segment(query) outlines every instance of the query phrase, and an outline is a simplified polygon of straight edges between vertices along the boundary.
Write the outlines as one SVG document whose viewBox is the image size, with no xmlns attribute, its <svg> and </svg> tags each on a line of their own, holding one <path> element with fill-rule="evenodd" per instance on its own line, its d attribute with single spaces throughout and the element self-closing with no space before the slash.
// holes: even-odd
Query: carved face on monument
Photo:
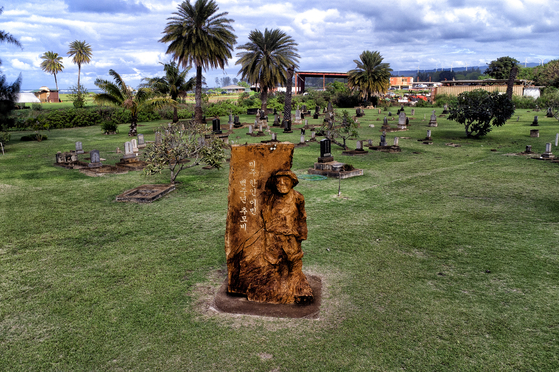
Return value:
<svg viewBox="0 0 559 372">
<path fill-rule="evenodd" d="M 279 176 L 281 177 L 276 177 L 276 187 L 277 191 L 281 194 L 287 194 L 293 187 L 293 183 L 291 179 L 287 176 Z"/>
<path fill-rule="evenodd" d="M 290 192 L 298 183 L 298 179 L 296 175 L 291 171 L 280 171 L 275 174 L 274 179 L 274 184 L 276 189 L 279 194 L 286 194 Z"/>
</svg>

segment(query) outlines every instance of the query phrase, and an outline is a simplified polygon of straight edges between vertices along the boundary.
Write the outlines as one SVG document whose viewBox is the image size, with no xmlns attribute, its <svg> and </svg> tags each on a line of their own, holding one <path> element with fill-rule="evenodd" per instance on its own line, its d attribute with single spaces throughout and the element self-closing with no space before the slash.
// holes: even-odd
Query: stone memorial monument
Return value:
<svg viewBox="0 0 559 372">
<path fill-rule="evenodd" d="M 155 144 L 157 145 L 161 145 L 162 141 L 161 133 L 160 132 L 156 132 L 155 135 Z"/>
<path fill-rule="evenodd" d="M 139 151 L 137 145 L 137 140 L 135 139 L 133 139 L 129 142 L 131 142 L 133 151 L 134 153 L 138 153 Z"/>
<path fill-rule="evenodd" d="M 136 158 L 137 156 L 133 149 L 132 143 L 130 141 L 126 142 L 125 143 L 125 147 L 124 145 L 125 151 L 123 158 L 124 159 L 129 159 Z"/>
<path fill-rule="evenodd" d="M 397 128 L 400 130 L 404 130 L 407 129 L 407 119 L 406 115 L 404 111 L 400 111 L 399 117 L 398 120 L 398 124 Z"/>
<path fill-rule="evenodd" d="M 298 184 L 297 176 L 291 170 L 294 145 L 289 143 L 232 145 L 229 180 L 228 207 L 225 241 L 225 250 L 228 270 L 227 283 L 227 293 L 245 295 L 249 301 L 277 304 L 307 304 L 313 302 L 313 291 L 302 269 L 303 252 L 301 246 L 301 241 L 307 239 L 306 215 L 303 196 L 292 188 Z"/>
<path fill-rule="evenodd" d="M 137 134 L 138 142 L 138 146 L 137 144 L 138 149 L 147 147 L 146 146 L 145 139 L 143 134 Z"/>
<path fill-rule="evenodd" d="M 75 145 L 76 151 L 75 149 L 76 154 L 82 154 L 84 153 L 82 145 L 82 142 L 79 141 L 75 143 Z"/>
<path fill-rule="evenodd" d="M 432 114 L 431 114 L 428 126 L 431 127 L 436 127 L 438 126 L 436 117 L 435 112 L 435 110 L 433 110 Z"/>
<path fill-rule="evenodd" d="M 284 133 L 293 133 L 292 129 L 291 128 L 291 120 L 283 120 L 282 123 L 282 127 L 284 127 Z"/>
<path fill-rule="evenodd" d="M 221 126 L 220 123 L 220 119 L 216 118 L 212 120 L 212 133 L 217 134 L 222 134 Z"/>
<path fill-rule="evenodd" d="M 90 153 L 90 162 L 88 165 L 89 168 L 97 168 L 102 167 L 102 164 L 100 158 L 99 150 L 91 150 Z"/>
<path fill-rule="evenodd" d="M 236 115 L 234 117 L 234 127 L 237 128 L 241 128 L 243 126 L 241 122 L 239 121 L 239 117 L 240 116 Z"/>
</svg>

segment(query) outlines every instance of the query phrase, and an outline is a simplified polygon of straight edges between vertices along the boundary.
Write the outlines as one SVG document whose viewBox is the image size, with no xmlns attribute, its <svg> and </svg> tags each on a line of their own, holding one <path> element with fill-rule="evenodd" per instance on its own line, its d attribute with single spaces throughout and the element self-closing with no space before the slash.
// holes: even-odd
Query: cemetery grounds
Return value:
<svg viewBox="0 0 559 372">
<path fill-rule="evenodd" d="M 305 272 L 323 278 L 323 298 L 319 319 L 277 319 L 215 313 L 210 301 L 226 275 L 224 241 L 229 165 L 219 170 L 190 169 L 180 174 L 176 191 L 151 204 L 117 203 L 116 195 L 143 184 L 169 183 L 169 174 L 146 177 L 141 172 L 95 177 L 53 166 L 56 151 L 72 151 L 76 141 L 82 141 L 85 150 L 99 149 L 105 164 L 114 164 L 123 156 L 114 152 L 128 140 L 127 125 L 120 125 L 120 134 L 105 136 L 98 127 L 51 130 L 44 142 L 19 142 L 22 132 L 14 132 L 0 163 L 0 371 L 89 370 L 304 371 L 364 370 L 369 371 L 546 371 L 559 370 L 559 164 L 518 155 L 527 145 L 540 154 L 559 131 L 559 121 L 528 110 L 518 110 L 511 120 L 479 140 L 465 138 L 463 127 L 438 116 L 438 127 L 427 128 L 431 108 L 417 108 L 409 131 L 387 133 L 388 145 L 398 135 L 402 153 L 371 152 L 361 157 L 341 156 L 342 149 L 332 144 L 334 159 L 365 170 L 362 177 L 316 181 L 301 180 L 296 189 L 305 196 L 309 237 L 303 243 Z M 292 170 L 302 177 L 320 155 L 318 142 L 295 150 Z M 361 120 L 360 139 L 372 139 L 377 146 L 384 113 L 369 109 Z M 237 143 L 256 142 L 270 137 L 249 137 L 244 127 L 229 138 Z M 151 142 L 160 122 L 140 123 L 138 130 Z M 289 135 L 274 127 L 279 139 L 299 143 L 300 133 L 297 128 Z M 534 114 L 540 117 L 540 138 L 528 137 Z M 428 128 L 432 130 L 433 146 L 420 143 Z M 397 127 L 396 107 L 392 107 L 392 126 Z M 255 117 L 241 116 L 241 122 L 253 122 Z M 445 146 L 451 142 L 462 147 Z"/>
</svg>

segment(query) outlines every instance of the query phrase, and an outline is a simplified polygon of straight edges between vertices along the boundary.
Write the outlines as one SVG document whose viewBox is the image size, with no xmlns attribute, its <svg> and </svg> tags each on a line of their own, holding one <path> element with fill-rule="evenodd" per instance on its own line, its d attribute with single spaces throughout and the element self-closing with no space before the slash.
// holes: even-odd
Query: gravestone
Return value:
<svg viewBox="0 0 559 372">
<path fill-rule="evenodd" d="M 427 135 L 426 140 L 431 140 L 431 130 L 427 130 Z"/>
<path fill-rule="evenodd" d="M 300 130 L 302 135 L 305 135 L 305 128 L 301 128 Z"/>
<path fill-rule="evenodd" d="M 330 139 L 326 138 L 324 138 L 324 139 L 320 141 L 320 156 L 317 161 L 321 163 L 333 161 L 333 158 L 331 152 L 331 143 Z"/>
<path fill-rule="evenodd" d="M 448 108 L 448 104 L 444 104 L 443 109 L 442 115 L 443 114 L 445 115 L 449 113 Z"/>
<path fill-rule="evenodd" d="M 284 128 L 284 133 L 291 133 L 293 132 L 291 128 L 291 120 L 284 120 L 283 119 L 282 124 Z"/>
<path fill-rule="evenodd" d="M 222 134 L 221 126 L 220 123 L 220 119 L 216 118 L 215 117 L 212 121 L 212 133 L 217 134 Z"/>
<path fill-rule="evenodd" d="M 394 146 L 399 146 L 399 137 L 395 137 L 394 140 Z"/>
<path fill-rule="evenodd" d="M 137 141 L 136 139 L 132 139 L 131 141 L 133 150 L 136 154 L 137 153 L 139 152 L 137 145 Z"/>
<path fill-rule="evenodd" d="M 271 133 L 272 141 L 277 141 L 277 134 L 274 132 Z"/>
<path fill-rule="evenodd" d="M 306 143 L 305 140 L 305 136 L 304 132 L 302 132 L 300 138 L 300 144 L 304 144 Z"/>
<path fill-rule="evenodd" d="M 412 116 L 415 115 L 415 109 L 411 109 L 411 114 Z"/>
<path fill-rule="evenodd" d="M 302 119 L 301 115 L 301 111 L 297 107 L 295 114 L 295 124 L 300 124 Z"/>
<path fill-rule="evenodd" d="M 233 116 L 231 112 L 228 117 L 228 123 L 230 127 L 231 129 L 231 127 L 234 123 L 233 118 Z"/>
<path fill-rule="evenodd" d="M 82 142 L 78 141 L 75 144 L 76 151 L 75 149 L 76 154 L 83 154 L 84 152 L 82 146 Z"/>
<path fill-rule="evenodd" d="M 307 106 L 306 105 L 302 105 L 302 112 L 303 114 L 307 112 Z"/>
<path fill-rule="evenodd" d="M 311 131 L 311 137 L 310 141 L 314 142 L 315 140 L 316 142 L 316 133 L 313 129 L 313 131 Z"/>
<path fill-rule="evenodd" d="M 544 153 L 540 156 L 545 159 L 551 159 L 555 157 L 552 153 L 551 151 L 552 145 L 552 143 L 546 143 L 546 146 L 545 153 Z"/>
<path fill-rule="evenodd" d="M 253 126 L 251 125 L 250 124 L 248 128 L 248 133 L 246 134 L 250 135 L 253 135 Z"/>
<path fill-rule="evenodd" d="M 399 115 L 398 124 L 398 129 L 402 130 L 407 128 L 407 126 L 406 115 L 404 111 L 401 111 Z"/>
<path fill-rule="evenodd" d="M 435 110 L 432 111 L 434 112 L 432 112 L 428 126 L 431 127 L 436 127 L 438 126 L 437 119 L 435 114 Z"/>
<path fill-rule="evenodd" d="M 137 156 L 135 152 L 133 150 L 133 146 L 131 142 L 129 141 L 126 142 L 124 147 L 125 151 L 123 158 L 123 159 L 127 159 L 136 158 Z"/>
<path fill-rule="evenodd" d="M 136 146 L 140 149 L 141 148 L 145 148 L 146 146 L 145 139 L 143 134 L 137 134 L 138 141 L 138 145 Z"/>
<path fill-rule="evenodd" d="M 527 145 L 526 148 L 525 153 L 532 153 L 532 147 L 531 145 Z"/>
<path fill-rule="evenodd" d="M 275 113 L 274 118 L 273 126 L 276 126 L 274 127 L 280 126 L 279 116 L 280 115 L 276 114 Z"/>
<path fill-rule="evenodd" d="M 236 128 L 240 128 L 242 127 L 242 123 L 239 121 L 239 117 L 240 116 L 236 115 L 234 117 L 234 127 Z"/>
<path fill-rule="evenodd" d="M 559 133 L 556 134 L 555 143 L 556 148 L 559 144 Z"/>
<path fill-rule="evenodd" d="M 302 256 L 301 241 L 307 238 L 306 214 L 304 206 L 304 197 L 292 188 L 298 184 L 297 176 L 290 169 L 292 165 L 294 145 L 287 143 L 232 145 L 229 178 L 228 207 L 225 238 L 225 249 L 228 273 L 227 278 L 227 292 L 240 295 L 246 295 L 249 301 L 279 304 L 310 304 L 313 300 L 313 292 L 302 270 Z"/>
<path fill-rule="evenodd" d="M 88 165 L 89 168 L 98 168 L 102 166 L 102 164 L 100 160 L 100 157 L 99 150 L 91 150 L 89 154 L 90 154 L 90 162 Z"/>
<path fill-rule="evenodd" d="M 363 146 L 362 141 L 358 140 L 356 143 L 356 151 L 363 151 Z"/>
<path fill-rule="evenodd" d="M 539 116 L 534 116 L 534 119 L 532 124 L 530 125 L 533 126 L 539 126 L 538 117 Z"/>
<path fill-rule="evenodd" d="M 392 116 L 392 114 L 389 110 L 388 115 L 388 116 Z"/>
<path fill-rule="evenodd" d="M 160 132 L 156 132 L 155 135 L 155 144 L 157 145 L 161 145 L 162 141 L 161 133 Z"/>
<path fill-rule="evenodd" d="M 547 111 L 546 116 L 550 118 L 554 117 L 553 115 L 552 108 L 550 107 L 548 107 Z"/>
<path fill-rule="evenodd" d="M 380 144 L 378 145 L 383 146 L 387 146 L 386 138 L 386 134 L 384 131 L 380 138 Z"/>
<path fill-rule="evenodd" d="M 535 129 L 537 130 L 530 130 L 530 137 L 538 138 L 539 136 L 539 130 Z"/>
</svg>

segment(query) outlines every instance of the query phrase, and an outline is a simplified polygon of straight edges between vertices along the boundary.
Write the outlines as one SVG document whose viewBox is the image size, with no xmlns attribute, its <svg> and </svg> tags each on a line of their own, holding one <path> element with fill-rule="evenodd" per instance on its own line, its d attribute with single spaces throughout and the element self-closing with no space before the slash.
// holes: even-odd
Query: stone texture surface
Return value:
<svg viewBox="0 0 559 372">
<path fill-rule="evenodd" d="M 302 258 L 301 241 L 307 239 L 306 215 L 303 196 L 292 188 L 297 183 L 295 174 L 290 171 L 294 148 L 294 144 L 283 142 L 263 144 L 233 145 L 231 151 L 227 220 L 225 242 L 225 248 L 228 270 L 227 288 L 229 293 L 246 295 L 249 301 L 272 303 L 275 304 L 310 303 L 314 300 L 312 290 L 302 270 Z"/>
</svg>

